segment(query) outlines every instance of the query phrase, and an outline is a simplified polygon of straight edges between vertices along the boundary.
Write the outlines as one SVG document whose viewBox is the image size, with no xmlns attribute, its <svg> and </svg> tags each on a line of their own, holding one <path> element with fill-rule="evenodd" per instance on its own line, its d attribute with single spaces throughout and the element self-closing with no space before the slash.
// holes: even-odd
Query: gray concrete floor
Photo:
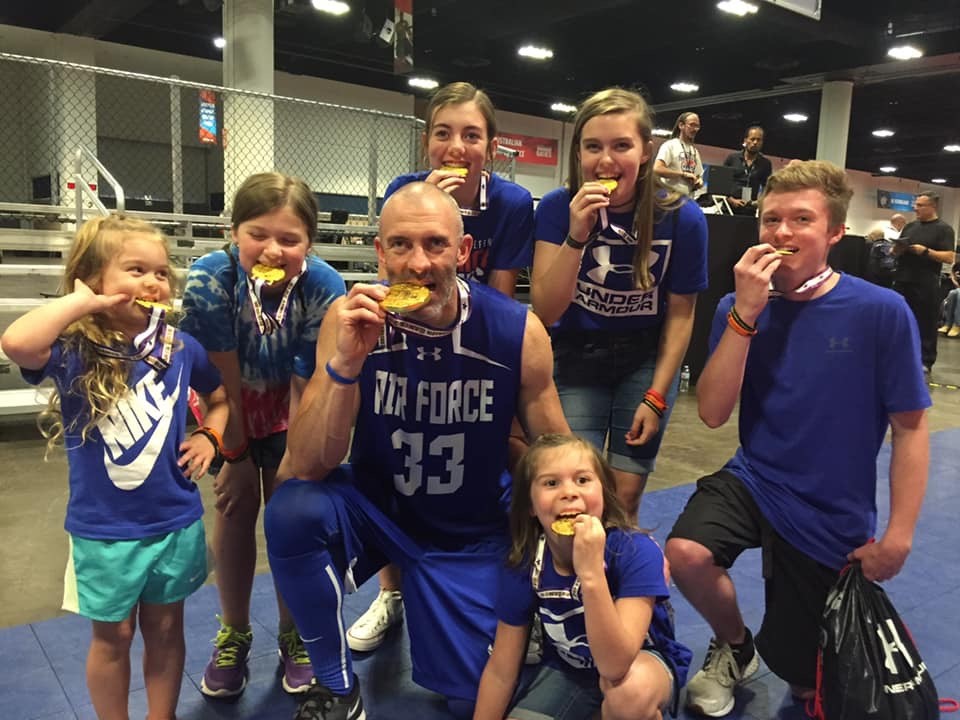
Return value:
<svg viewBox="0 0 960 720">
<path fill-rule="evenodd" d="M 40 437 L 32 417 L 0 418 L 0 548 L 0 628 L 45 620 L 64 613 L 59 610 L 67 546 L 63 523 L 67 494 L 66 469 L 63 453 L 57 453 L 44 462 L 44 441 Z M 661 452 L 657 470 L 650 479 L 648 492 L 694 482 L 698 477 L 718 469 L 734 451 L 737 441 L 735 418 L 718 430 L 707 429 L 697 417 L 694 393 L 679 396 Z M 954 388 L 960 385 L 960 339 L 940 339 L 940 358 L 933 371 L 931 392 L 935 403 L 929 416 L 932 432 L 960 426 L 960 390 Z M 36 297 L 37 284 L 5 278 L 0 287 L 0 297 Z M 9 373 L 0 375 L 0 390 L 25 386 L 15 368 Z M 258 572 L 268 572 L 261 526 L 258 530 Z M 208 477 L 201 485 L 206 508 L 213 508 L 211 481 Z M 674 518 L 651 518 L 641 514 L 641 522 L 648 526 L 670 524 Z M 14 317 L 0 312 L 0 333 Z M 212 532 L 212 510 L 206 516 L 208 535 Z"/>
</svg>

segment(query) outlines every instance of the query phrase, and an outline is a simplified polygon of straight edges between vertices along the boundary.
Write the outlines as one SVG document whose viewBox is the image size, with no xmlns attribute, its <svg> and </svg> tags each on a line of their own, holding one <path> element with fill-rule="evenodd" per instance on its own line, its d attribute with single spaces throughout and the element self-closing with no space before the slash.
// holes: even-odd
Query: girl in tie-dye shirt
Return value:
<svg viewBox="0 0 960 720">
<path fill-rule="evenodd" d="M 224 441 L 226 462 L 215 479 L 216 509 L 214 544 L 222 617 L 213 655 L 205 671 L 200 689 L 209 696 L 226 697 L 240 694 L 246 685 L 246 664 L 252 638 L 248 613 L 256 560 L 255 529 L 261 494 L 268 500 L 284 466 L 288 420 L 295 413 L 302 390 L 314 370 L 316 340 L 321 321 L 331 302 L 346 291 L 342 277 L 326 263 L 308 252 L 317 227 L 317 204 L 305 182 L 275 172 L 249 176 L 235 195 L 232 213 L 232 243 L 197 260 L 190 269 L 184 296 L 184 327 L 199 340 L 223 375 L 231 405 L 231 421 Z M 305 692 L 313 675 L 308 658 L 283 602 L 279 600 L 279 641 L 285 691 Z"/>
</svg>

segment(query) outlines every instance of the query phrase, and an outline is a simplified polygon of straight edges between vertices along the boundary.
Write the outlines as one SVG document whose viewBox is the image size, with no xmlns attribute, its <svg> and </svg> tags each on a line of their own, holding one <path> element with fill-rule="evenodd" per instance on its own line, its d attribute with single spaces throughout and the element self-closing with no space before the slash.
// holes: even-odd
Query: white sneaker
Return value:
<svg viewBox="0 0 960 720">
<path fill-rule="evenodd" d="M 387 630 L 403 621 L 403 604 L 401 591 L 381 590 L 366 612 L 357 619 L 347 632 L 347 641 L 351 650 L 363 652 L 372 651 L 381 645 L 385 638 Z"/>
<path fill-rule="evenodd" d="M 712 638 L 703 666 L 687 684 L 686 707 L 693 712 L 712 717 L 723 717 L 732 711 L 735 705 L 734 688 L 755 673 L 759 666 L 759 659 L 755 648 L 751 658 L 743 668 L 739 666 L 733 651 L 728 643 L 719 644 Z"/>
</svg>

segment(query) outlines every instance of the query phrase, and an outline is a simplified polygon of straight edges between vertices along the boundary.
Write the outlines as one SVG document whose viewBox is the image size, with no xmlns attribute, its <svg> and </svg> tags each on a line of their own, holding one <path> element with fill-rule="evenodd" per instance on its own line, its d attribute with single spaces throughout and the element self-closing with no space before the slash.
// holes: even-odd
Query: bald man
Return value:
<svg viewBox="0 0 960 720">
<path fill-rule="evenodd" d="M 889 223 L 883 230 L 885 240 L 895 240 L 899 238 L 900 234 L 907 222 L 905 216 L 899 213 L 896 213 L 890 217 Z"/>
<path fill-rule="evenodd" d="M 456 200 L 435 186 L 417 181 L 400 188 L 384 205 L 375 242 L 381 275 L 390 283 L 409 282 L 430 288 L 428 304 L 404 316 L 389 314 L 379 304 L 387 294 L 386 284 L 356 284 L 328 310 L 319 334 L 316 371 L 305 390 L 288 435 L 288 450 L 297 479 L 284 482 L 265 509 L 265 528 L 270 562 L 276 583 L 291 610 L 311 658 L 317 684 L 303 695 L 296 720 L 352 720 L 362 717 L 363 706 L 342 619 L 342 597 L 390 561 L 401 568 L 415 682 L 447 697 L 455 715 L 471 711 L 496 626 L 494 604 L 498 573 L 509 547 L 506 513 L 510 479 L 506 471 L 511 420 L 516 414 L 530 437 L 547 432 L 569 432 L 552 377 L 552 351 L 544 326 L 524 306 L 478 283 L 457 279 L 457 267 L 469 257 L 472 238 L 465 234 Z M 354 430 L 349 462 L 341 466 Z"/>
</svg>

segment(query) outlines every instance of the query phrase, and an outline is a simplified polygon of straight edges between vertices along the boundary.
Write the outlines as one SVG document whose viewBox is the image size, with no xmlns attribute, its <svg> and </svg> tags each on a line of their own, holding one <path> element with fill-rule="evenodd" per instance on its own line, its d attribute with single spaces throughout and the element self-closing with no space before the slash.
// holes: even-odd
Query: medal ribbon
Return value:
<svg viewBox="0 0 960 720">
<path fill-rule="evenodd" d="M 172 351 L 174 328 L 163 322 L 166 312 L 164 308 L 155 305 L 151 311 L 150 319 L 147 328 L 135 337 L 132 344 L 135 349 L 132 353 L 95 342 L 91 342 L 97 353 L 104 357 L 134 361 L 145 360 L 157 370 L 168 368 Z M 161 354 L 160 358 L 150 357 L 161 334 L 161 327 L 164 328 Z"/>
<path fill-rule="evenodd" d="M 791 292 L 796 293 L 804 293 L 816 289 L 828 280 L 835 271 L 829 266 L 827 268 L 808 280 Z M 769 292 L 769 297 L 774 298 L 783 296 L 785 293 L 774 289 L 773 283 L 771 281 Z"/>
<path fill-rule="evenodd" d="M 487 209 L 488 205 L 487 194 L 487 175 L 485 171 L 481 173 L 479 193 L 479 210 L 475 210 L 471 208 L 460 208 L 460 214 L 464 217 L 474 217 L 478 216 Z"/>
<path fill-rule="evenodd" d="M 308 265 L 304 259 L 299 273 L 290 280 L 284 291 L 275 316 L 271 316 L 264 308 L 261 296 L 262 289 L 267 283 L 262 279 L 252 280 L 248 273 L 245 277 L 253 313 L 260 335 L 270 335 L 276 330 L 283 326 L 289 306 L 290 297 L 300 279 L 305 273 Z"/>
</svg>

